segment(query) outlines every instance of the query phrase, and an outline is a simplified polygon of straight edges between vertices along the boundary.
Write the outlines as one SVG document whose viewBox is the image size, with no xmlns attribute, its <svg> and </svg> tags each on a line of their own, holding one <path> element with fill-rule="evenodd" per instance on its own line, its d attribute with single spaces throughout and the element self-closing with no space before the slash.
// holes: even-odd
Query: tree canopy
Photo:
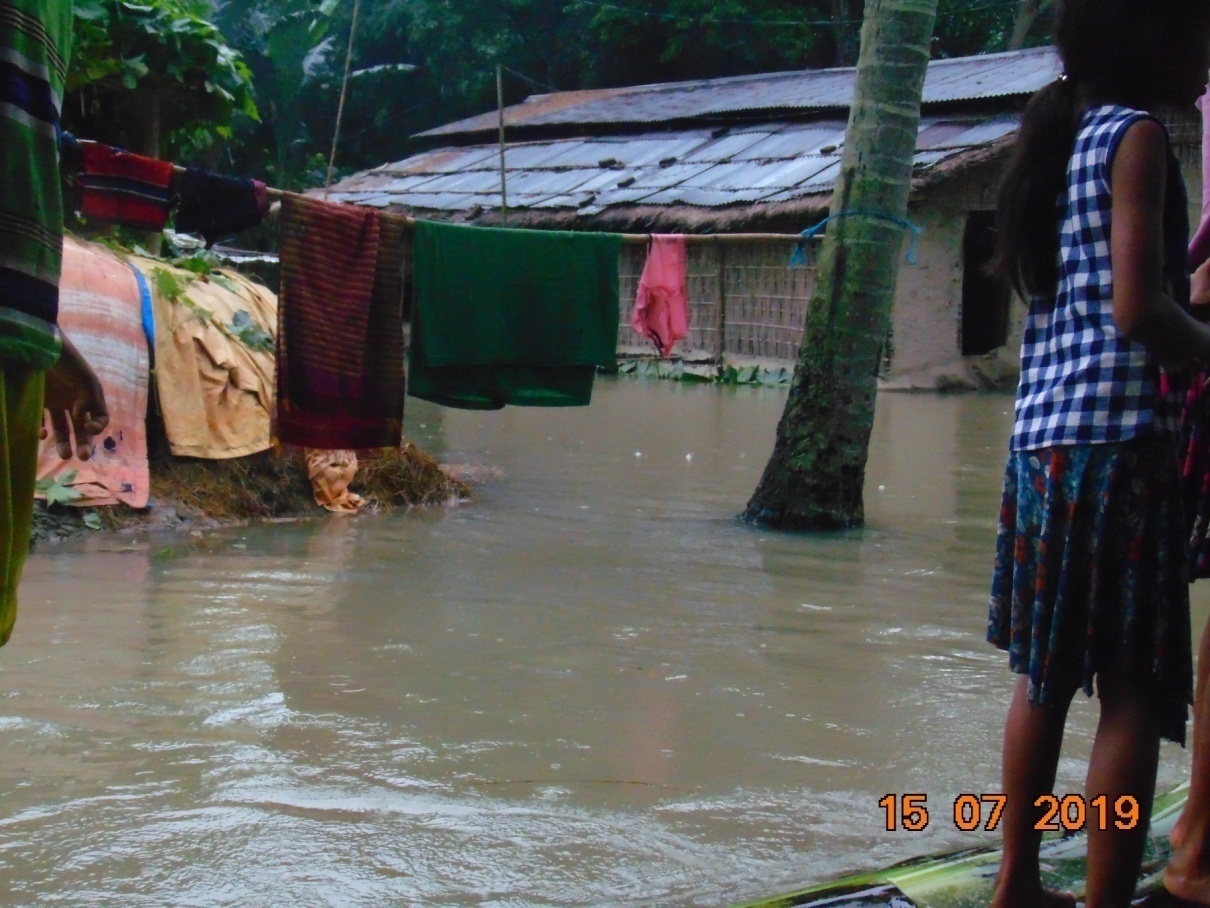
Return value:
<svg viewBox="0 0 1210 908">
<path fill-rule="evenodd" d="M 232 138 L 231 120 L 237 113 L 254 120 L 258 115 L 249 68 L 209 20 L 211 9 L 204 0 L 75 0 L 74 43 L 64 105 L 64 119 L 69 128 L 87 137 L 151 154 L 176 156 L 198 154 L 217 142 Z"/>
<path fill-rule="evenodd" d="M 855 64 L 863 0 L 372 0 L 363 0 L 352 60 L 353 79 L 344 118 L 338 162 L 344 172 L 402 158 L 414 150 L 414 133 L 495 107 L 495 67 L 505 66 L 505 102 L 515 103 L 535 93 Z M 77 0 L 77 36 L 69 93 L 68 120 L 88 136 L 139 148 L 148 148 L 149 114 L 158 105 L 161 111 L 160 145 L 164 154 L 223 156 L 230 166 L 264 175 L 284 186 L 319 180 L 332 136 L 353 0 Z M 1049 0 L 940 0 L 931 52 L 935 58 L 994 51 L 1046 42 Z"/>
</svg>

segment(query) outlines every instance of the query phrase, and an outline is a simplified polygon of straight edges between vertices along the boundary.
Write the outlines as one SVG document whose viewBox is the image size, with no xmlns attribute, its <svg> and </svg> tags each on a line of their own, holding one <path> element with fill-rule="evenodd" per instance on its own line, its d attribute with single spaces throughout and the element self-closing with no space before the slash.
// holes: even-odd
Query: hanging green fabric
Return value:
<svg viewBox="0 0 1210 908">
<path fill-rule="evenodd" d="M 414 299 L 408 394 L 446 406 L 468 409 L 497 409 L 504 406 L 583 406 L 589 403 L 596 368 L 615 366 L 619 316 L 618 263 L 621 246 L 620 235 L 472 227 L 417 221 L 414 236 Z"/>
</svg>

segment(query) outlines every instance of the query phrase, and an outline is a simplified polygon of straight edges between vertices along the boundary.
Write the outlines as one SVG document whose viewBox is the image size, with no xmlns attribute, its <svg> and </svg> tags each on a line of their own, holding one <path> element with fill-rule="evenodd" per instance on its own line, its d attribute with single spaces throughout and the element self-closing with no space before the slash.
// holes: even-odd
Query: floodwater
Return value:
<svg viewBox="0 0 1210 908">
<path fill-rule="evenodd" d="M 340 518 L 143 541 L 100 536 L 35 552 L 28 563 L 16 636 L 0 654 L 0 904 L 88 906 L 721 906 L 854 870 L 989 839 L 954 827 L 951 804 L 958 793 L 995 793 L 1001 725 L 1012 682 L 1001 655 L 983 643 L 986 589 L 1011 400 L 1000 396 L 881 395 L 867 484 L 868 528 L 830 537 L 767 533 L 736 522 L 770 451 L 784 391 L 602 379 L 587 410 L 444 411 L 410 399 L 407 433 L 444 461 L 495 471 L 470 503 L 423 513 Z M 1096 708 L 1083 702 L 1074 709 L 1058 789 L 1079 792 Z M 884 794 L 924 793 L 932 820 L 922 832 L 885 831 Z M 1164 745 L 1161 786 L 1187 777 L 1187 752 Z M 1195 627 L 1206 619 L 1206 584 L 1195 587 Z"/>
</svg>

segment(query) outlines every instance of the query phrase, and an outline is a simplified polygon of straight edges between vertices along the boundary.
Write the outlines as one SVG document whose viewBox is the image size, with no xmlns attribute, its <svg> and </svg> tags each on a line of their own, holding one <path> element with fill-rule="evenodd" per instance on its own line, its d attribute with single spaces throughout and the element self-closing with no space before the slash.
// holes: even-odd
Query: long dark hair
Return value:
<svg viewBox="0 0 1210 908">
<path fill-rule="evenodd" d="M 1208 0 L 1060 0 L 1055 29 L 1055 42 L 1064 63 L 1064 75 L 1036 93 L 1025 108 L 1013 155 L 1005 172 L 998 199 L 997 246 L 990 269 L 1008 281 L 1021 296 L 1052 296 L 1057 284 L 1061 196 L 1065 194 L 1068 166 L 1083 111 L 1089 103 L 1111 102 L 1142 109 L 1181 102 L 1180 66 L 1189 57 L 1195 37 L 1205 41 Z"/>
</svg>

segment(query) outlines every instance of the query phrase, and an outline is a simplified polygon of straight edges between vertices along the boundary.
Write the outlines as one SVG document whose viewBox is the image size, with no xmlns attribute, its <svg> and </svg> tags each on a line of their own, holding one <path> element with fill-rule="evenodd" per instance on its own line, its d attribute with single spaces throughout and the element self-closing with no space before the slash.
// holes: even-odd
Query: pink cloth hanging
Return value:
<svg viewBox="0 0 1210 908">
<path fill-rule="evenodd" d="M 662 357 L 667 358 L 676 342 L 686 336 L 688 329 L 688 306 L 686 284 L 686 245 L 684 235 L 653 235 L 644 269 L 642 273 L 631 321 L 633 330 L 654 342 Z"/>
</svg>

